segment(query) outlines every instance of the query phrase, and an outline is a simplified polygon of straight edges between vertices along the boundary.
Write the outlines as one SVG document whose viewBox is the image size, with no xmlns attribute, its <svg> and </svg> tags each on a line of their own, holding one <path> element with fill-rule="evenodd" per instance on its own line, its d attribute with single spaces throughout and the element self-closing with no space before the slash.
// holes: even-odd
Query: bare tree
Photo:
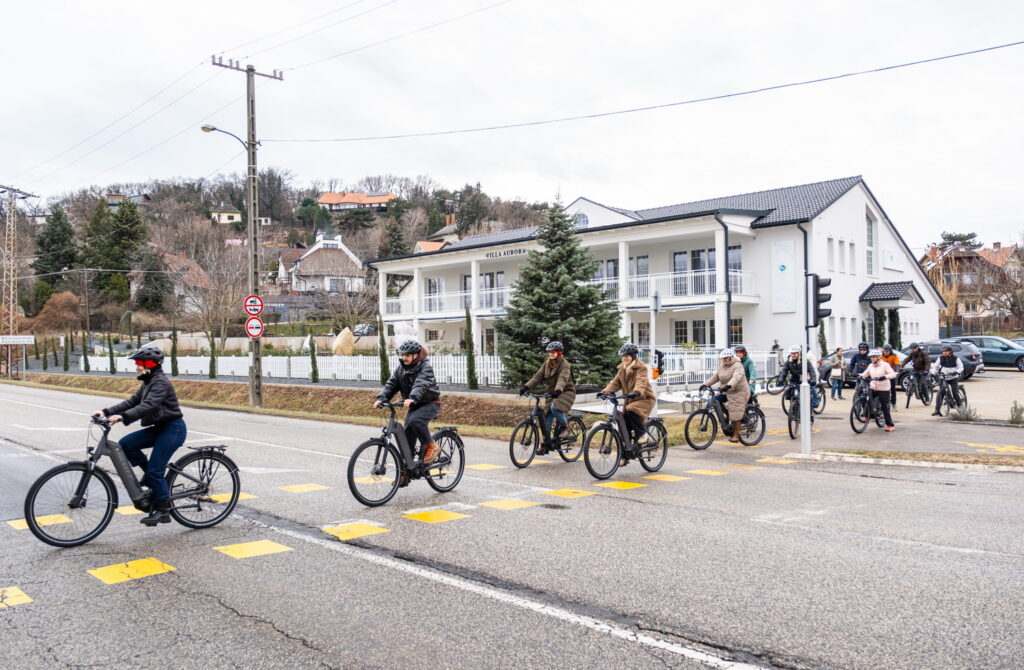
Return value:
<svg viewBox="0 0 1024 670">
<path fill-rule="evenodd" d="M 1016 246 L 1004 266 L 989 265 L 985 272 L 980 278 L 981 285 L 986 289 L 988 306 L 992 311 L 1003 310 L 1009 315 L 1024 323 L 1024 246 Z"/>
<path fill-rule="evenodd" d="M 960 283 L 958 275 L 958 262 L 955 254 L 951 253 L 937 259 L 927 270 L 928 276 L 946 304 L 946 308 L 940 310 L 940 317 L 946 328 L 946 336 L 951 335 L 951 327 L 959 312 L 959 303 Z"/>
<path fill-rule="evenodd" d="M 193 236 L 189 243 L 195 245 L 193 253 L 189 256 L 201 272 L 201 277 L 189 277 L 186 272 L 178 279 L 183 295 L 184 309 L 194 313 L 199 326 L 213 345 L 216 338 L 220 338 L 219 348 L 224 347 L 227 336 L 227 325 L 241 315 L 241 305 L 247 291 L 248 268 L 246 251 L 242 246 L 225 246 L 222 233 L 216 229 L 209 229 L 204 238 L 197 227 L 192 229 Z M 202 239 L 206 240 L 205 244 L 200 243 Z"/>
<path fill-rule="evenodd" d="M 354 329 L 357 324 L 364 323 L 373 323 L 378 310 L 376 285 L 372 285 L 353 291 L 328 292 L 323 290 L 318 290 L 312 293 L 314 308 L 317 312 L 342 328 L 348 327 Z"/>
</svg>

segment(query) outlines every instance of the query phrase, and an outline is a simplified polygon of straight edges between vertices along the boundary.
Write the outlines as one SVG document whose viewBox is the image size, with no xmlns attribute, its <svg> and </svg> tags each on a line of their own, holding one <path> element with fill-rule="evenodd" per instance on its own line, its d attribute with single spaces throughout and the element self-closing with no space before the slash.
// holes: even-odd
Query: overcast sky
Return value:
<svg viewBox="0 0 1024 670">
<path fill-rule="evenodd" d="M 1024 40 L 1024 3 L 1001 1 L 744 2 L 515 0 L 444 25 L 316 64 L 309 63 L 495 4 L 498 0 L 180 1 L 164 3 L 36 0 L 6 5 L 0 31 L 0 62 L 6 63 L 0 119 L 0 181 L 48 197 L 82 186 L 245 170 L 241 147 L 228 136 L 199 132 L 205 121 L 245 136 L 244 75 L 210 66 L 209 55 L 222 51 L 264 70 L 286 69 L 284 81 L 267 81 L 256 90 L 259 138 L 332 138 L 435 131 L 546 119 L 687 100 L 883 66 Z M 415 139 L 312 144 L 266 142 L 259 163 L 292 170 L 301 184 L 334 176 L 350 183 L 367 174 L 430 175 L 449 188 L 479 182 L 487 193 L 505 198 L 570 201 L 580 194 L 615 207 L 644 208 L 861 174 L 910 245 L 918 249 L 945 230 L 976 231 L 985 242 L 1018 240 L 1024 225 L 1023 45 L 889 72 L 700 104 L 554 125 Z M 184 74 L 179 82 L 99 135 L 40 167 L 126 113 Z"/>
</svg>

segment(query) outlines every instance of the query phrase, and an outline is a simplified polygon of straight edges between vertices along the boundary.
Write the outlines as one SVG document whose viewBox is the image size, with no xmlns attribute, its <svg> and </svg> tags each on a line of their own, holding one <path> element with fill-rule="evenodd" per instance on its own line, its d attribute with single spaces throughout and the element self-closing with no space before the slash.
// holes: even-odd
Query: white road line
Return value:
<svg viewBox="0 0 1024 670">
<path fill-rule="evenodd" d="M 0 445 L 7 446 L 17 450 L 27 455 L 35 456 L 60 463 L 66 463 L 67 459 L 62 459 L 49 454 L 48 452 L 38 451 L 34 449 L 27 448 L 0 438 Z"/>
<path fill-rule="evenodd" d="M 633 631 L 591 617 L 580 615 L 559 607 L 520 596 L 472 581 L 387 557 L 337 541 L 313 537 L 292 530 L 281 528 L 252 519 L 245 519 L 251 523 L 290 537 L 363 561 L 439 583 L 516 607 L 554 618 L 623 640 L 675 654 L 704 664 L 710 667 L 732 670 L 759 670 L 759 666 L 728 660 L 712 654 Z"/>
<path fill-rule="evenodd" d="M 11 426 L 31 431 L 78 431 L 87 430 L 87 427 L 31 427 L 12 423 Z"/>
</svg>

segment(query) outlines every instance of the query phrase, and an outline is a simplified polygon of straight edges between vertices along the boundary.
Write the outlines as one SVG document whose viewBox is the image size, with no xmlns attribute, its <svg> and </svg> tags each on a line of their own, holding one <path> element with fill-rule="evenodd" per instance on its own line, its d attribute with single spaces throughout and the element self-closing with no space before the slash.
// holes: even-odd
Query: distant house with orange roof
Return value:
<svg viewBox="0 0 1024 670">
<path fill-rule="evenodd" d="M 331 212 L 339 212 L 350 209 L 367 208 L 377 212 L 387 211 L 389 201 L 396 199 L 395 195 L 388 191 L 379 191 L 377 192 L 346 192 L 340 193 L 328 192 L 321 195 L 317 202 L 325 207 Z"/>
<path fill-rule="evenodd" d="M 414 254 L 431 252 L 435 251 L 439 251 L 447 246 L 449 242 L 443 241 L 436 241 L 420 240 L 415 243 L 413 250 Z"/>
</svg>

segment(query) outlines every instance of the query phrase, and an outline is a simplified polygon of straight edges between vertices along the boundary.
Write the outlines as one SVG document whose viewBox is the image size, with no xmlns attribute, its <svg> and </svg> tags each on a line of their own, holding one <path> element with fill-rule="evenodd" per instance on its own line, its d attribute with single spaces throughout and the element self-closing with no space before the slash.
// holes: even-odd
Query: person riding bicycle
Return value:
<svg viewBox="0 0 1024 670">
<path fill-rule="evenodd" d="M 750 395 L 750 388 L 746 381 L 746 375 L 742 364 L 736 356 L 735 350 L 727 347 L 719 353 L 720 365 L 717 371 L 699 388 L 702 392 L 715 383 L 719 383 L 721 393 L 717 398 L 725 410 L 727 419 L 733 425 L 728 433 L 730 442 L 739 442 L 740 427 Z"/>
<path fill-rule="evenodd" d="M 617 366 L 615 377 L 601 392 L 607 394 L 622 390 L 622 395 L 637 393 L 637 397 L 627 400 L 623 406 L 623 414 L 632 440 L 642 446 L 652 442 L 643 427 L 655 405 L 656 397 L 649 380 L 648 367 L 639 359 L 639 349 L 635 344 L 626 342 L 618 352 L 622 362 Z"/>
<path fill-rule="evenodd" d="M 536 374 L 519 389 L 521 396 L 528 392 L 532 387 L 541 382 L 546 382 L 546 392 L 553 397 L 547 401 L 544 418 L 546 434 L 552 436 L 552 422 L 557 421 L 557 437 L 565 438 L 569 431 L 565 413 L 569 412 L 575 400 L 576 390 L 570 364 L 564 357 L 564 347 L 559 340 L 551 340 L 545 348 L 549 359 L 544 362 Z M 547 453 L 548 447 L 546 442 L 538 448 L 538 454 Z"/>
<path fill-rule="evenodd" d="M 398 349 L 401 360 L 373 403 L 373 408 L 379 408 L 382 402 L 390 402 L 397 392 L 401 392 L 404 406 L 409 409 L 405 424 L 405 433 L 410 449 L 416 454 L 417 441 L 423 448 L 422 463 L 427 464 L 435 461 L 441 449 L 432 441 L 429 425 L 430 421 L 437 418 L 441 411 L 440 393 L 431 364 L 427 360 L 428 351 L 418 341 L 410 339 L 403 342 Z"/>
<path fill-rule="evenodd" d="M 748 384 L 751 397 L 755 394 L 756 366 L 752 359 L 749 356 L 745 345 L 741 344 L 733 345 L 733 349 L 743 368 L 746 379 Z"/>
<path fill-rule="evenodd" d="M 780 383 L 783 384 L 791 383 L 795 385 L 799 385 L 803 374 L 801 368 L 805 368 L 808 382 L 810 386 L 812 407 L 818 405 L 819 401 L 817 386 L 817 376 L 813 364 L 808 360 L 801 366 L 801 349 L 800 345 L 792 345 L 789 350 L 789 358 L 784 364 L 780 378 Z"/>
<path fill-rule="evenodd" d="M 137 392 L 126 400 L 105 409 L 94 412 L 92 416 L 106 418 L 112 425 L 122 421 L 126 426 L 139 420 L 143 428 L 123 437 L 119 442 L 129 462 L 145 471 L 140 484 L 151 489 L 151 507 L 149 515 L 139 521 L 150 528 L 160 523 L 169 523 L 170 492 L 165 476 L 167 465 L 172 455 L 186 441 L 187 429 L 174 388 L 162 369 L 164 354 L 158 347 L 146 346 L 127 356 L 136 363 L 137 379 L 143 383 Z M 153 448 L 148 458 L 141 450 Z"/>
<path fill-rule="evenodd" d="M 951 345 L 944 345 L 940 357 L 932 364 L 931 373 L 936 376 L 946 378 L 947 382 L 946 390 L 955 404 L 959 404 L 959 380 L 963 374 L 964 369 L 962 361 L 954 355 Z M 941 416 L 941 410 L 944 399 L 944 393 L 941 386 L 936 398 L 935 409 L 932 416 Z"/>
<path fill-rule="evenodd" d="M 893 370 L 898 373 L 902 370 L 902 366 L 899 357 L 893 352 L 893 348 L 891 344 L 885 343 L 882 348 L 882 360 L 890 365 Z M 896 400 L 897 390 L 896 385 L 894 382 L 891 386 L 891 404 L 895 410 L 897 402 Z"/>
<path fill-rule="evenodd" d="M 911 365 L 912 372 L 918 385 L 928 384 L 927 375 L 931 366 L 931 361 L 929 355 L 921 347 L 918 343 L 915 342 L 910 345 L 911 352 L 908 357 L 909 365 Z"/>
<path fill-rule="evenodd" d="M 869 354 L 869 347 L 868 343 L 863 341 L 858 344 L 858 352 L 851 357 L 850 366 L 850 370 L 852 370 L 855 375 L 858 375 L 872 363 Z"/>
<path fill-rule="evenodd" d="M 885 432 L 891 432 L 895 429 L 891 416 L 890 408 L 891 380 L 896 378 L 897 374 L 888 363 L 882 360 L 882 351 L 878 349 L 872 349 L 869 355 L 872 362 L 859 376 L 871 380 L 869 386 L 872 398 L 877 398 L 885 420 Z"/>
<path fill-rule="evenodd" d="M 846 363 L 844 355 L 844 351 L 842 347 L 837 347 L 833 355 L 827 359 L 828 366 L 827 370 L 830 383 L 831 395 L 831 400 L 844 399 L 842 394 L 846 367 Z"/>
</svg>

